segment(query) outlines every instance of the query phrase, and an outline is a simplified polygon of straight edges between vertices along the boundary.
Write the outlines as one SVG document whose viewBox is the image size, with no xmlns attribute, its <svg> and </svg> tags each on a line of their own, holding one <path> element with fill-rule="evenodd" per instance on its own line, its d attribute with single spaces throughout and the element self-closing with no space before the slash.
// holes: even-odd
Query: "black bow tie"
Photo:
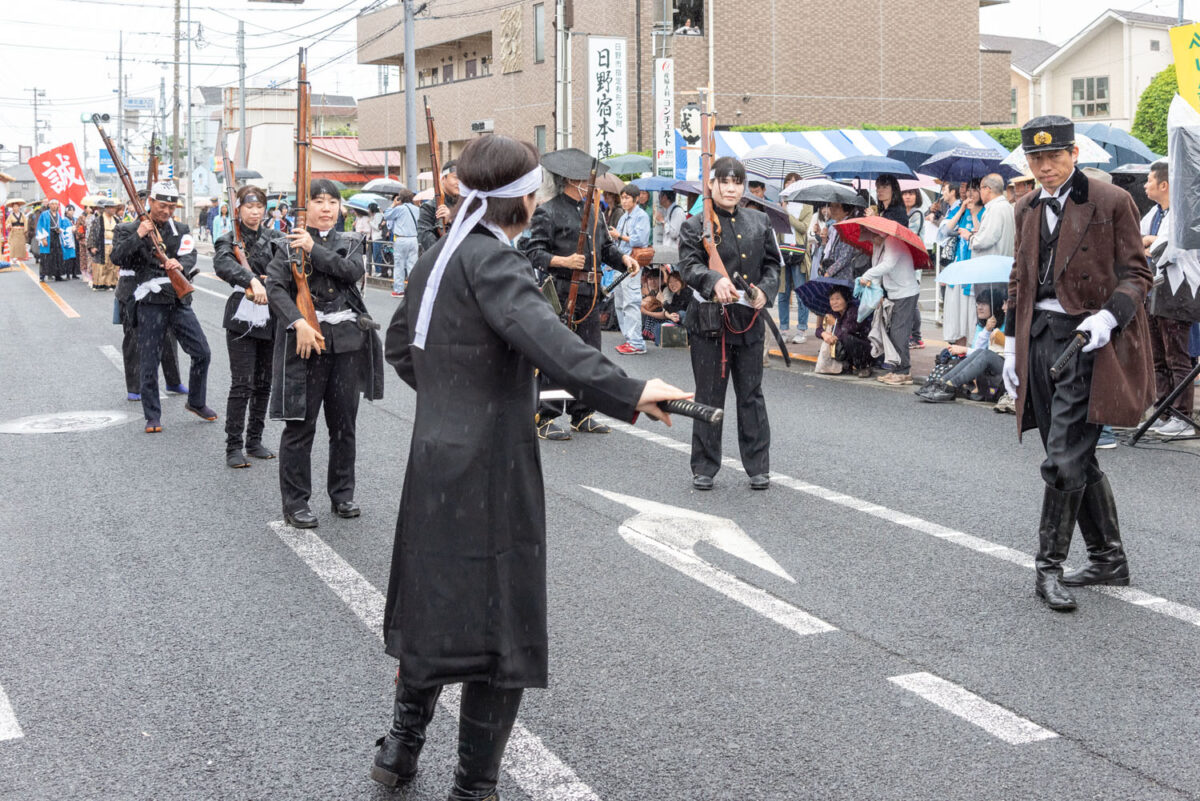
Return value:
<svg viewBox="0 0 1200 801">
<path fill-rule="evenodd" d="M 1039 199 L 1040 203 L 1050 210 L 1057 216 L 1061 216 L 1062 212 L 1062 204 L 1057 197 L 1043 197 Z"/>
</svg>

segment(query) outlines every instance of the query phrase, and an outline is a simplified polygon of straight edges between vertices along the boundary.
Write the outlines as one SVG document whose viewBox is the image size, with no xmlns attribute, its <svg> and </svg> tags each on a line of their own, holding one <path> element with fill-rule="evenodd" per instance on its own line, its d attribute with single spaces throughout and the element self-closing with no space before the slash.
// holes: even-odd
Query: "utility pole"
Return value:
<svg viewBox="0 0 1200 801">
<path fill-rule="evenodd" d="M 386 95 L 388 91 L 388 67 L 381 64 L 380 69 L 382 81 L 382 94 Z M 386 179 L 389 177 L 389 154 L 387 150 L 384 151 L 384 165 L 383 178 Z"/>
<path fill-rule="evenodd" d="M 247 147 L 245 83 L 246 70 L 245 57 L 244 22 L 239 19 L 238 26 L 239 89 L 239 140 L 240 166 L 244 169 L 248 167 Z"/>
<path fill-rule="evenodd" d="M 38 109 L 39 98 L 45 97 L 45 90 L 34 87 L 35 88 L 24 90 L 32 92 L 33 99 L 34 127 L 33 130 L 33 153 L 36 154 L 39 149 L 40 121 Z"/>
<path fill-rule="evenodd" d="M 196 167 L 195 152 L 193 144 L 194 132 L 192 116 L 192 78 L 191 63 L 192 39 L 191 0 L 188 0 L 187 9 L 187 22 L 188 26 L 187 45 L 187 144 L 187 183 L 186 204 L 183 219 L 188 220 L 193 211 L 193 172 Z M 179 181 L 178 173 L 174 180 Z"/>
<path fill-rule="evenodd" d="M 1184 21 L 1184 0 L 1179 0 L 1178 21 L 1179 24 L 1182 25 Z"/>
<path fill-rule="evenodd" d="M 181 0 L 174 0 L 174 68 L 172 126 L 173 130 L 172 143 L 172 167 L 177 174 L 179 170 L 179 147 L 180 135 L 179 112 L 180 82 L 180 40 Z"/>
<path fill-rule="evenodd" d="M 159 127 L 160 135 L 165 141 L 166 133 L 166 118 L 167 112 L 165 86 L 165 77 L 160 77 L 160 123 Z"/>
<path fill-rule="evenodd" d="M 117 121 L 117 142 L 118 150 L 124 151 L 124 82 L 123 59 L 123 31 L 119 31 L 118 61 L 118 98 Z M 116 154 L 119 158 L 124 158 L 124 152 Z"/>
<path fill-rule="evenodd" d="M 405 119 L 406 123 L 405 166 L 407 187 L 414 192 L 418 192 L 416 105 L 416 90 L 417 90 L 414 23 L 415 13 L 412 0 L 403 0 L 404 7 L 405 85 Z"/>
</svg>

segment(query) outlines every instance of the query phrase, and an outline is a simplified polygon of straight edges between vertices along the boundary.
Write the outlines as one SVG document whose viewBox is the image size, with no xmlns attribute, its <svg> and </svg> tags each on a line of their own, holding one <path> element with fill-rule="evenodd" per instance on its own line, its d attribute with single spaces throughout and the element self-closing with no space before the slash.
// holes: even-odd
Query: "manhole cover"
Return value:
<svg viewBox="0 0 1200 801">
<path fill-rule="evenodd" d="M 131 418 L 128 413 L 116 411 L 75 411 L 50 414 L 28 416 L 0 423 L 0 433 L 9 434 L 42 434 L 86 432 L 120 424 Z"/>
</svg>

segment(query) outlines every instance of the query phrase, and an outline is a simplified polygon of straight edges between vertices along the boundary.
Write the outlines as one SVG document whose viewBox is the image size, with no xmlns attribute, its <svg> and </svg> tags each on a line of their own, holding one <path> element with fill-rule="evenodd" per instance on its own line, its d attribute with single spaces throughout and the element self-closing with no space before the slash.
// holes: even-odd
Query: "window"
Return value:
<svg viewBox="0 0 1200 801">
<path fill-rule="evenodd" d="M 465 63 L 465 78 L 474 78 L 478 76 L 478 69 L 477 65 L 478 63 L 476 59 L 468 59 Z"/>
<path fill-rule="evenodd" d="M 534 34 L 534 63 L 541 63 L 545 61 L 545 48 L 544 44 L 545 36 L 545 21 L 544 4 L 538 4 L 533 6 Z"/>
<path fill-rule="evenodd" d="M 1072 80 L 1072 118 L 1100 117 L 1110 116 L 1109 77 L 1099 77 L 1077 78 Z"/>
<path fill-rule="evenodd" d="M 675 35 L 691 35 L 698 36 L 703 35 L 703 30 L 705 18 L 704 0 L 676 0 L 674 17 L 673 22 Z"/>
<path fill-rule="evenodd" d="M 1160 51 L 1160 40 L 1150 40 L 1150 51 L 1156 52 Z"/>
<path fill-rule="evenodd" d="M 442 66 L 442 82 L 447 83 L 454 81 L 454 66 L 452 62 Z"/>
<path fill-rule="evenodd" d="M 1017 105 L 1017 90 L 1014 86 L 1011 90 L 1011 124 L 1016 125 L 1018 121 L 1017 116 L 1018 112 Z"/>
<path fill-rule="evenodd" d="M 535 143 L 539 154 L 544 154 L 546 151 L 546 125 L 535 126 Z"/>
</svg>

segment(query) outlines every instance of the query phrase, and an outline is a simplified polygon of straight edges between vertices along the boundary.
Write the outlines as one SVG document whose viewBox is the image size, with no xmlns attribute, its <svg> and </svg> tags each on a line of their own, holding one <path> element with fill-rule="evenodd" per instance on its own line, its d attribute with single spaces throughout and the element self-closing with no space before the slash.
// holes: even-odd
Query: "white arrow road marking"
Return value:
<svg viewBox="0 0 1200 801">
<path fill-rule="evenodd" d="M 772 482 L 844 507 L 885 520 L 899 526 L 996 558 L 1030 569 L 1035 568 L 1034 559 L 1024 552 L 880 505 L 781 474 L 772 473 Z M 1200 610 L 1132 588 L 1124 587 L 1093 586 L 1085 588 L 1112 597 L 1138 607 L 1200 627 Z M 614 430 L 685 453 L 691 452 L 688 444 L 611 419 L 605 420 Z M 742 471 L 739 463 L 727 457 L 722 460 L 723 465 Z"/>
<path fill-rule="evenodd" d="M 988 701 L 958 685 L 926 672 L 890 677 L 889 681 L 913 693 L 984 730 L 1009 744 L 1018 745 L 1059 737 L 1057 733 L 1044 728 L 1000 706 Z"/>
<path fill-rule="evenodd" d="M 277 520 L 268 525 L 351 610 L 382 641 L 383 617 L 386 597 L 310 530 L 297 530 Z M 534 734 L 518 722 L 513 729 L 504 757 L 504 769 L 534 801 L 600 801 L 598 796 Z M 445 688 L 439 701 L 445 713 L 457 719 L 461 688 L 453 684 Z M 0 732 L 3 731 L 3 708 L 0 706 Z"/>
<path fill-rule="evenodd" d="M 4 689 L 0 686 L 0 741 L 23 738 L 24 734 L 20 726 Z"/>
<path fill-rule="evenodd" d="M 730 520 L 617 493 L 586 487 L 599 495 L 637 510 L 638 514 L 621 524 L 617 532 L 635 548 L 800 635 L 807 635 L 835 631 L 835 627 L 811 615 L 797 607 L 703 560 L 694 553 L 694 544 L 704 541 L 794 583 L 793 579 L 739 527 Z"/>
</svg>

